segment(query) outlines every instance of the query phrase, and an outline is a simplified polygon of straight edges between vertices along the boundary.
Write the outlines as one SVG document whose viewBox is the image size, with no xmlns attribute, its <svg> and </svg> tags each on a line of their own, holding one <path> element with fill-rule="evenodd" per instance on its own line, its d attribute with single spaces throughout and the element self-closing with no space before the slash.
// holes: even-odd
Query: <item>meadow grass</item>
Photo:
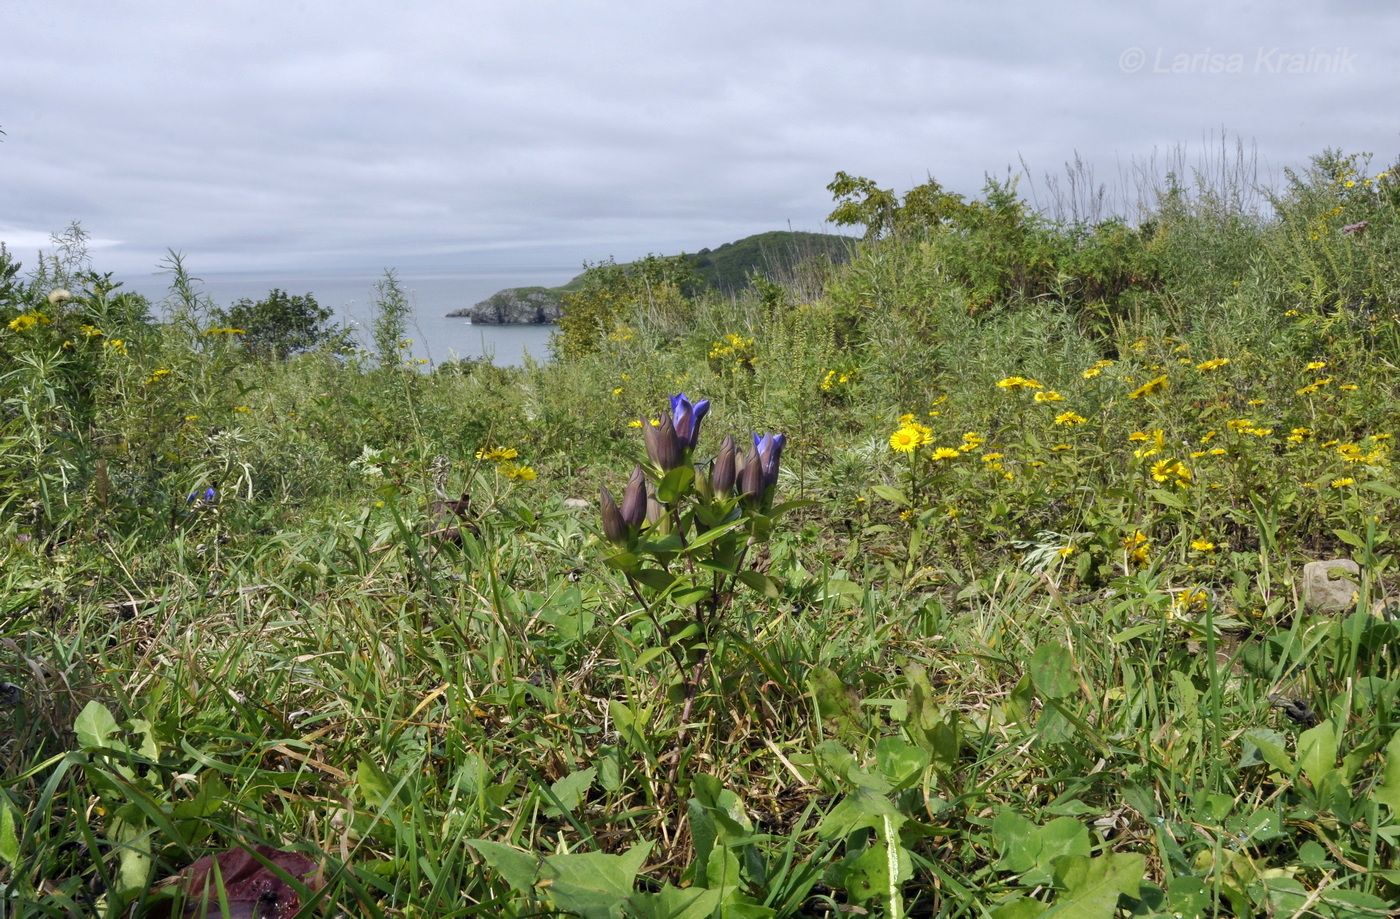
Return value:
<svg viewBox="0 0 1400 919">
<path fill-rule="evenodd" d="M 453 365 L 425 374 L 378 354 L 252 358 L 234 330 L 211 324 L 187 275 L 176 274 L 174 320 L 160 323 L 74 257 L 22 278 L 10 259 L 0 274 L 0 725 L 0 916 L 139 915 L 169 907 L 180 885 L 161 884 L 205 854 L 258 846 L 310 855 L 321 875 L 301 896 L 305 913 L 384 916 L 1225 915 L 1388 915 L 1400 892 L 1400 758 L 1392 454 L 1400 347 L 1396 180 L 1355 158 L 1324 155 L 1255 215 L 1228 198 L 1162 194 L 1138 225 L 1052 223 L 1005 203 L 870 238 L 847 264 L 679 304 L 674 291 L 608 290 L 615 326 L 544 366 Z M 691 545 L 678 551 L 659 522 L 626 537 L 647 568 L 604 540 L 596 496 L 646 460 L 641 429 L 678 391 L 713 401 L 693 456 L 703 479 L 725 433 L 785 432 L 774 501 L 796 503 L 769 521 L 766 506 L 736 505 L 746 523 L 699 549 L 708 523 L 675 515 Z M 1302 604 L 1302 563 L 1335 556 L 1359 563 L 1354 602 L 1329 613 Z"/>
</svg>

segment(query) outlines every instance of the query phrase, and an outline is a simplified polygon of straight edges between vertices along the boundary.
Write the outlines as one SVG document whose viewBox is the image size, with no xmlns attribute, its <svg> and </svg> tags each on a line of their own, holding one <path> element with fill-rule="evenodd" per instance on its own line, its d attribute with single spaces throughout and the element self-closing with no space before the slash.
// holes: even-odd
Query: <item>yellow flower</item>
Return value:
<svg viewBox="0 0 1400 919">
<path fill-rule="evenodd" d="M 1164 431 L 1159 428 L 1148 432 L 1134 432 L 1129 436 L 1130 441 L 1150 443 L 1152 445 L 1139 448 L 1134 451 L 1134 459 L 1145 459 L 1158 454 L 1164 449 L 1165 443 Z"/>
<path fill-rule="evenodd" d="M 918 428 L 912 425 L 905 425 L 895 430 L 890 436 L 889 445 L 892 450 L 903 453 L 911 454 L 926 442 L 922 433 Z"/>
<path fill-rule="evenodd" d="M 502 468 L 507 477 L 513 480 L 529 482 L 537 479 L 537 473 L 533 468 L 527 465 L 517 465 L 513 463 L 507 463 Z"/>
<path fill-rule="evenodd" d="M 251 413 L 252 409 L 246 405 L 238 405 L 233 408 L 233 412 L 243 414 Z"/>
<path fill-rule="evenodd" d="M 1191 541 L 1191 547 L 1195 552 L 1207 553 L 1215 551 L 1216 547 L 1215 543 L 1209 540 L 1202 538 L 1196 538 Z"/>
<path fill-rule="evenodd" d="M 940 461 L 957 458 L 960 454 L 959 450 L 948 447 L 937 447 L 932 454 L 932 459 L 936 461 Z"/>
<path fill-rule="evenodd" d="M 1170 614 L 1171 618 L 1181 618 L 1186 615 L 1204 612 L 1209 601 L 1209 595 L 1204 589 L 1194 588 L 1180 592 L 1174 597 Z"/>
<path fill-rule="evenodd" d="M 904 413 L 897 419 L 897 423 L 904 426 L 912 425 L 915 416 L 911 413 Z"/>
<path fill-rule="evenodd" d="M 1146 338 L 1139 338 L 1130 344 L 1130 350 L 1139 354 L 1145 352 L 1148 343 Z"/>
<path fill-rule="evenodd" d="M 628 422 L 629 427 L 639 429 L 643 427 L 642 422 L 638 419 L 633 419 Z"/>
<path fill-rule="evenodd" d="M 1000 452 L 990 452 L 982 455 L 982 461 L 985 463 L 995 463 L 1005 457 L 1004 454 Z"/>
<path fill-rule="evenodd" d="M 475 453 L 476 459 L 481 460 L 499 462 L 506 462 L 516 458 L 520 455 L 515 448 L 507 447 L 495 447 L 490 449 L 482 448 L 478 449 Z"/>
<path fill-rule="evenodd" d="M 1043 388 L 1041 383 L 1033 379 L 1020 376 L 1009 376 L 997 382 L 996 386 L 1005 389 L 1039 389 Z"/>
<path fill-rule="evenodd" d="M 946 508 L 945 515 L 948 519 L 957 519 L 960 515 L 960 509 L 951 506 Z"/>
<path fill-rule="evenodd" d="M 1056 553 L 1060 559 L 1067 559 L 1076 551 L 1076 547 L 1071 544 L 1059 548 Z"/>
<path fill-rule="evenodd" d="M 1057 415 L 1054 420 L 1055 425 L 1070 426 L 1075 426 L 1084 424 L 1087 420 L 1085 417 L 1073 411 L 1066 411 Z"/>
<path fill-rule="evenodd" d="M 962 452 L 971 452 L 979 449 L 985 444 L 985 439 L 979 432 L 965 432 L 962 438 L 962 443 L 958 449 Z"/>
<path fill-rule="evenodd" d="M 1203 373 L 1212 372 L 1229 364 L 1230 358 L 1212 358 L 1196 365 L 1196 369 Z"/>
<path fill-rule="evenodd" d="M 1257 407 L 1262 406 L 1266 404 L 1264 399 L 1256 399 L 1247 400 L 1247 405 L 1253 407 Z"/>
<path fill-rule="evenodd" d="M 160 368 L 153 371 L 147 378 L 145 382 L 149 385 L 157 382 L 172 373 L 171 369 Z"/>
<path fill-rule="evenodd" d="M 622 395 L 624 391 L 623 387 L 619 386 L 612 389 L 612 394 L 614 397 L 618 397 Z"/>
<path fill-rule="evenodd" d="M 1226 455 L 1227 451 L 1226 449 L 1217 447 L 1218 448 L 1213 448 L 1208 451 L 1208 455 L 1213 456 L 1219 456 Z"/>
<path fill-rule="evenodd" d="M 1166 375 L 1161 375 L 1150 380 L 1129 394 L 1129 398 L 1135 400 L 1164 390 L 1168 384 L 1168 379 Z"/>
<path fill-rule="evenodd" d="M 1334 489 L 1339 489 L 1349 487 L 1355 485 L 1355 479 L 1352 477 L 1342 477 L 1331 480 L 1330 487 Z"/>
<path fill-rule="evenodd" d="M 40 313 L 31 311 L 18 315 L 7 324 L 10 331 L 19 332 L 29 331 L 40 325 L 48 325 L 52 320 Z"/>
<path fill-rule="evenodd" d="M 1056 391 L 1052 390 L 1046 390 L 1044 391 L 1036 392 L 1034 396 L 1034 401 L 1040 403 L 1064 401 L 1064 397 Z"/>
<path fill-rule="evenodd" d="M 1054 445 L 1050 448 L 1052 452 L 1064 452 L 1072 450 L 1074 448 L 1069 444 L 1061 443 Z"/>
<path fill-rule="evenodd" d="M 1151 547 L 1149 539 L 1140 531 L 1136 531 L 1123 539 L 1122 545 L 1129 559 L 1136 564 L 1144 564 L 1149 560 Z"/>
<path fill-rule="evenodd" d="M 1327 361 L 1316 360 L 1308 363 L 1304 366 L 1305 371 L 1313 371 L 1325 369 L 1327 365 Z"/>
<path fill-rule="evenodd" d="M 105 348 L 123 354 L 127 354 L 127 346 L 123 339 L 117 338 L 106 340 L 103 344 Z"/>
<path fill-rule="evenodd" d="M 89 324 L 82 324 L 79 329 L 87 338 L 102 336 L 104 333 L 98 328 Z"/>
</svg>

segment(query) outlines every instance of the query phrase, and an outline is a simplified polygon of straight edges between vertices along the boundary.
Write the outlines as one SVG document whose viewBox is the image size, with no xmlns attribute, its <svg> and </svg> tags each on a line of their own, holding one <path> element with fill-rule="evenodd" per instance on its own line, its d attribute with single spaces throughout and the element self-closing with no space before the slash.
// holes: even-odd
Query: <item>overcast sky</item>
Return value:
<svg viewBox="0 0 1400 919">
<path fill-rule="evenodd" d="M 1328 147 L 1376 153 L 1379 169 L 1400 151 L 1400 5 L 1388 0 L 1248 2 L 1161 0 L 1131 4 L 722 2 L 399 2 L 2 0 L 0 15 L 0 237 L 27 262 L 53 231 L 79 219 L 97 242 L 96 268 L 121 272 L 151 271 L 168 247 L 184 251 L 195 271 L 375 272 L 387 264 L 410 270 L 558 265 L 701 248 L 770 228 L 821 229 L 832 202 L 824 187 L 839 168 L 903 190 L 931 175 L 958 191 L 975 193 L 985 172 L 1003 174 L 1023 158 L 1038 172 L 1053 170 L 1077 151 L 1107 175 L 1132 158 L 1227 132 L 1254 145 L 1267 170 L 1276 172 Z"/>
</svg>

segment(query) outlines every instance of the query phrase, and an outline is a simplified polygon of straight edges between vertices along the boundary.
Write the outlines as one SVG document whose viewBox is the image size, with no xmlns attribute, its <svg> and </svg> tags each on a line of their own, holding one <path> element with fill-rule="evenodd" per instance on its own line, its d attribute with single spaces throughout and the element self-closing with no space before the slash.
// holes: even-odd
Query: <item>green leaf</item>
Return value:
<svg viewBox="0 0 1400 919">
<path fill-rule="evenodd" d="M 1096 858 L 1079 855 L 1066 857 L 1057 864 L 1056 881 L 1065 891 L 1044 915 L 1067 919 L 1112 919 L 1120 895 L 1137 897 L 1146 872 L 1144 856 L 1137 854 L 1112 853 Z"/>
<path fill-rule="evenodd" d="M 19 855 L 19 841 L 14 810 L 4 799 L 0 797 L 0 859 L 14 867 L 18 865 Z"/>
<path fill-rule="evenodd" d="M 1041 915 L 1049 908 L 1046 904 L 1032 898 L 1024 896 L 1018 896 L 997 906 L 991 912 L 992 919 L 1032 919 Z"/>
<path fill-rule="evenodd" d="M 394 787 L 386 775 L 367 759 L 361 759 L 356 770 L 357 788 L 367 804 L 376 809 L 384 809 L 391 801 Z"/>
<path fill-rule="evenodd" d="M 499 873 L 509 886 L 517 892 L 528 893 L 533 891 L 540 864 L 536 856 L 513 847 L 486 840 L 472 839 L 465 842 L 477 851 L 492 869 Z"/>
<path fill-rule="evenodd" d="M 1239 766 L 1243 768 L 1263 762 L 1287 776 L 1291 776 L 1295 765 L 1286 750 L 1284 738 L 1279 732 L 1265 728 L 1255 728 L 1245 731 L 1242 737 L 1242 754 Z"/>
<path fill-rule="evenodd" d="M 116 746 L 109 741 L 118 730 L 118 724 L 108 709 L 94 699 L 87 703 L 75 720 L 74 729 L 80 744 L 84 749 L 106 748 Z"/>
<path fill-rule="evenodd" d="M 907 506 L 910 502 L 906 495 L 900 490 L 892 486 L 881 484 L 871 486 L 871 490 L 876 496 L 900 506 Z"/>
<path fill-rule="evenodd" d="M 694 888 L 680 889 L 667 883 L 658 893 L 638 893 L 629 898 L 628 903 L 631 914 L 640 919 L 709 919 L 716 914 L 726 891 L 721 889 Z"/>
<path fill-rule="evenodd" d="M 1333 532 L 1339 540 L 1346 544 L 1356 548 L 1365 548 L 1365 539 L 1350 531 L 1342 529 L 1338 529 Z M 1330 570 L 1327 574 L 1331 575 Z"/>
<path fill-rule="evenodd" d="M 1298 740 L 1298 762 L 1303 772 L 1314 787 L 1320 789 L 1326 778 L 1335 770 L 1338 745 L 1335 729 L 1330 721 L 1325 721 L 1301 734 Z"/>
<path fill-rule="evenodd" d="M 1072 817 L 1058 817 L 1043 827 L 1036 826 L 1032 821 L 1009 809 L 1003 809 L 993 821 L 993 838 L 1002 854 L 999 867 L 1024 876 L 1022 880 L 1023 884 L 1043 884 L 1050 880 L 1052 867 L 1056 859 L 1071 855 L 1087 856 L 1092 849 L 1088 829 Z"/>
<path fill-rule="evenodd" d="M 1077 688 L 1072 671 L 1070 654 L 1063 646 L 1053 642 L 1047 642 L 1036 649 L 1030 661 L 1030 676 L 1037 691 L 1046 699 L 1058 699 L 1070 694 Z"/>
<path fill-rule="evenodd" d="M 550 856 L 544 859 L 542 877 L 537 886 L 546 890 L 551 901 L 560 909 L 578 914 L 586 919 L 613 919 L 622 915 L 622 907 L 632 895 L 636 876 L 651 848 L 650 842 L 636 845 L 620 856 L 597 852 L 577 853 Z"/>
<path fill-rule="evenodd" d="M 930 762 L 930 757 L 928 752 L 898 737 L 884 737 L 876 744 L 876 759 L 880 770 L 889 781 L 894 790 L 899 790 L 913 785 L 918 782 Z"/>
<path fill-rule="evenodd" d="M 1385 752 L 1385 762 L 1382 774 L 1382 780 L 1373 793 L 1375 800 L 1389 809 L 1393 820 L 1400 812 L 1400 733 L 1396 733 L 1387 746 Z"/>
<path fill-rule="evenodd" d="M 745 570 L 737 573 L 738 579 L 751 588 L 771 599 L 776 599 L 781 595 L 778 583 L 772 578 L 752 570 Z"/>
<path fill-rule="evenodd" d="M 588 767 L 571 773 L 555 782 L 551 786 L 551 792 L 565 810 L 572 811 L 576 809 L 586 793 L 591 787 L 597 774 L 596 767 Z M 551 805 L 546 812 L 552 816 L 558 816 L 560 812 L 558 807 Z"/>
<path fill-rule="evenodd" d="M 667 473 L 658 484 L 656 490 L 657 500 L 664 504 L 672 504 L 689 491 L 695 476 L 695 470 L 693 466 L 685 465 L 671 470 Z"/>
</svg>

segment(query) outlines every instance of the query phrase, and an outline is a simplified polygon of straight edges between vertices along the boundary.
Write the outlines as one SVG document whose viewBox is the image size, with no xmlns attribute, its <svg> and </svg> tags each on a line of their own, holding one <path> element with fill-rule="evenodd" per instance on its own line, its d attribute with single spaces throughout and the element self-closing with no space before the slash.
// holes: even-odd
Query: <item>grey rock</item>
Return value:
<svg viewBox="0 0 1400 919">
<path fill-rule="evenodd" d="M 1335 612 L 1348 610 L 1354 606 L 1356 594 L 1359 589 L 1357 581 L 1360 571 L 1359 565 L 1351 559 L 1317 560 L 1306 564 L 1303 569 L 1303 599 L 1306 608 L 1318 612 Z"/>
<path fill-rule="evenodd" d="M 469 318 L 473 324 L 557 324 L 562 312 L 562 298 L 558 291 L 543 287 L 505 288 L 471 307 L 454 311 L 446 315 L 456 318 Z"/>
</svg>

